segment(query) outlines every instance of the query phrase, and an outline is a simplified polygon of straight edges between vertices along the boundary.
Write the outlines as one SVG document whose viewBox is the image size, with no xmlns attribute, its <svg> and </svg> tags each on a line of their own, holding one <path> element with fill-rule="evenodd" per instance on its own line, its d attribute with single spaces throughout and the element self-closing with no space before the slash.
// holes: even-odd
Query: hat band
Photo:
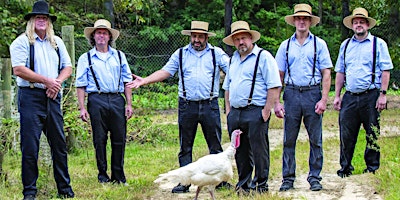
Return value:
<svg viewBox="0 0 400 200">
<path fill-rule="evenodd" d="M 356 15 L 361 16 L 367 17 L 363 14 L 359 13 L 358 13 L 353 16 L 358 16 Z"/>
<path fill-rule="evenodd" d="M 244 28 L 241 28 L 237 29 L 231 32 L 231 34 L 232 34 L 239 31 L 244 30 L 249 31 L 249 30 Z"/>
<path fill-rule="evenodd" d="M 300 11 L 296 11 L 295 14 L 299 12 L 305 12 L 311 15 L 312 15 L 312 13 L 308 11 L 304 10 L 298 10 Z"/>
<path fill-rule="evenodd" d="M 197 31 L 195 30 L 199 31 L 203 31 L 207 32 L 208 30 L 203 29 L 199 28 L 193 28 L 190 30 L 194 31 L 193 30 Z"/>
</svg>

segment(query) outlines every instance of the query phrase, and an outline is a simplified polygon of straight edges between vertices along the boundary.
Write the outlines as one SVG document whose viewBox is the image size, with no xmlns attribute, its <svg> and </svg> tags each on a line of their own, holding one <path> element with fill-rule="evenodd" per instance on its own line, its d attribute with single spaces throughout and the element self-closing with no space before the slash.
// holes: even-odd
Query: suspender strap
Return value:
<svg viewBox="0 0 400 200">
<path fill-rule="evenodd" d="M 286 52 L 286 60 L 288 68 L 287 71 L 288 69 L 288 76 L 291 80 L 290 70 L 289 59 L 288 60 L 289 52 L 289 47 L 291 38 L 289 38 L 287 43 Z M 292 82 L 293 84 L 293 81 Z"/>
<path fill-rule="evenodd" d="M 36 71 L 34 69 L 34 44 L 30 44 L 30 68 L 32 71 Z"/>
<path fill-rule="evenodd" d="M 376 50 L 377 42 L 377 38 L 378 37 L 374 36 L 373 43 L 373 62 L 372 66 L 373 64 L 372 69 L 372 84 L 376 83 L 375 82 L 375 76 L 376 60 Z"/>
<path fill-rule="evenodd" d="M 181 75 L 181 80 L 183 93 L 183 97 L 186 102 L 186 92 L 184 82 L 183 67 L 182 60 L 183 52 L 182 48 L 180 48 L 179 53 L 179 64 Z M 213 62 L 213 71 L 211 87 L 210 96 L 210 102 L 213 98 L 214 90 L 214 85 L 216 69 L 215 49 L 211 49 L 212 56 Z"/>
<path fill-rule="evenodd" d="M 211 49 L 213 61 L 213 71 L 212 80 L 211 87 L 210 98 L 210 102 L 213 98 L 214 90 L 214 83 L 215 79 L 216 67 L 215 50 L 216 49 Z"/>
<path fill-rule="evenodd" d="M 264 49 L 261 49 L 258 54 L 255 65 L 254 70 L 252 83 L 250 93 L 248 100 L 247 106 L 248 105 L 252 104 L 251 103 L 254 90 L 255 83 L 257 72 L 259 61 L 260 56 L 263 50 Z"/>
<path fill-rule="evenodd" d="M 346 42 L 344 49 L 343 57 L 344 63 L 344 84 L 346 81 L 346 71 L 347 65 L 346 67 L 346 62 L 345 57 L 346 59 L 346 54 L 347 48 L 350 42 L 351 38 L 349 38 Z"/>
<path fill-rule="evenodd" d="M 179 53 L 179 64 L 181 76 L 182 89 L 183 93 L 183 97 L 186 102 L 186 92 L 184 82 L 183 69 L 182 64 L 183 66 L 182 61 L 182 56 L 183 52 L 182 48 L 180 48 Z"/>
<path fill-rule="evenodd" d="M 90 70 L 93 76 L 97 89 L 99 93 L 101 92 L 100 89 L 100 87 L 97 79 L 93 69 L 91 59 L 90 52 L 87 52 L 89 67 Z"/>
<path fill-rule="evenodd" d="M 119 62 L 120 60 L 119 64 L 120 62 L 120 74 L 118 82 L 118 93 L 120 88 L 120 84 L 122 73 L 122 62 L 121 53 L 118 49 L 117 53 L 118 51 Z"/>
<path fill-rule="evenodd" d="M 310 80 L 310 84 L 308 85 L 311 85 L 311 83 L 315 76 L 316 65 L 317 49 L 316 38 L 317 38 L 314 34 L 314 51 L 313 66 L 312 79 Z"/>
</svg>

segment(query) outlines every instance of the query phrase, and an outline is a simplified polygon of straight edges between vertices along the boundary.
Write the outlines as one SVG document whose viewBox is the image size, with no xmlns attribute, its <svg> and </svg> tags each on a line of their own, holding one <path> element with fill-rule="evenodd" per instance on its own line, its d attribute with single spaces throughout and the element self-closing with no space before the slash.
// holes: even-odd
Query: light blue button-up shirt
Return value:
<svg viewBox="0 0 400 200">
<path fill-rule="evenodd" d="M 226 72 L 229 62 L 229 57 L 221 48 L 212 46 L 209 43 L 204 50 L 200 52 L 197 51 L 192 48 L 191 44 L 190 44 L 182 48 L 182 67 L 187 100 L 195 101 L 209 99 L 211 91 L 212 83 L 214 86 L 213 97 L 218 97 L 219 91 L 220 69 L 224 72 Z M 178 70 L 179 82 L 179 97 L 184 98 L 182 85 L 181 74 L 179 67 L 179 49 L 172 54 L 169 60 L 162 69 L 168 72 L 173 76 Z M 216 66 L 214 84 L 212 80 L 214 69 L 212 54 L 211 49 L 215 49 Z"/>
<path fill-rule="evenodd" d="M 282 42 L 278 50 L 275 58 L 278 65 L 280 71 L 285 72 L 285 76 L 284 81 L 285 84 L 291 84 L 299 86 L 307 86 L 311 85 L 320 84 L 322 77 L 321 70 L 323 69 L 332 68 L 333 66 L 330 56 L 329 50 L 325 41 L 315 36 L 310 32 L 308 36 L 302 45 L 297 41 L 295 33 L 288 39 Z M 314 80 L 312 77 L 313 73 L 314 57 L 314 37 L 316 37 L 316 54 L 317 52 L 315 67 Z M 289 56 L 289 67 L 287 61 L 286 53 L 287 44 L 290 39 L 288 58 Z M 288 70 L 288 66 L 290 70 L 290 76 Z"/>
<path fill-rule="evenodd" d="M 344 51 L 345 45 L 347 41 L 342 42 L 339 52 L 338 58 L 336 63 L 335 70 L 337 72 L 345 73 L 346 83 L 346 90 L 355 93 L 364 91 L 368 89 L 381 88 L 381 79 L 382 71 L 387 70 L 393 69 L 393 65 L 390 56 L 386 42 L 380 38 L 377 38 L 376 55 L 375 80 L 375 84 L 372 84 L 372 74 L 373 52 L 373 38 L 374 36 L 369 33 L 366 39 L 362 41 L 356 40 L 354 36 L 351 38 L 346 51 L 346 62 L 346 72 L 344 72 L 345 68 L 344 63 Z"/>
<path fill-rule="evenodd" d="M 55 36 L 55 40 L 59 49 L 60 56 L 61 62 L 61 69 L 59 63 L 59 56 L 57 55 L 57 51 L 53 48 L 47 38 L 41 39 L 35 32 L 34 36 L 35 40 L 34 47 L 34 69 L 35 73 L 36 73 L 49 78 L 57 78 L 59 74 L 59 67 L 60 71 L 66 67 L 70 67 L 72 66 L 70 57 L 63 42 L 59 37 Z M 26 34 L 22 34 L 14 40 L 10 46 L 10 53 L 11 57 L 12 67 L 21 66 L 25 66 L 30 69 L 30 46 L 29 41 Z M 19 77 L 18 76 L 16 80 L 18 86 L 23 87 L 28 87 L 30 82 Z M 34 87 L 45 89 L 45 85 L 40 83 L 34 83 Z"/>
<path fill-rule="evenodd" d="M 98 56 L 95 48 L 93 48 L 89 51 L 90 53 L 91 61 L 95 76 L 99 84 L 101 92 L 108 93 L 124 92 L 124 82 L 128 82 L 132 81 L 132 74 L 127 61 L 125 54 L 121 51 L 121 63 L 120 61 L 117 50 L 109 46 L 108 50 L 109 49 L 107 57 L 105 60 Z M 75 87 L 86 87 L 86 93 L 98 92 L 92 72 L 90 71 L 87 53 L 84 53 L 79 57 L 76 75 Z"/>
<path fill-rule="evenodd" d="M 253 79 L 254 69 L 258 53 L 262 50 L 255 43 L 252 51 L 245 59 L 241 61 L 239 51 L 235 51 L 232 57 L 231 63 L 223 84 L 223 89 L 229 91 L 229 100 L 232 107 L 238 108 L 247 106 L 249 96 Z M 251 104 L 258 106 L 265 106 L 267 97 L 267 91 L 268 89 L 282 86 L 280 79 L 277 63 L 274 58 L 269 52 L 264 50 L 261 54 L 259 60 L 255 84 Z"/>
</svg>

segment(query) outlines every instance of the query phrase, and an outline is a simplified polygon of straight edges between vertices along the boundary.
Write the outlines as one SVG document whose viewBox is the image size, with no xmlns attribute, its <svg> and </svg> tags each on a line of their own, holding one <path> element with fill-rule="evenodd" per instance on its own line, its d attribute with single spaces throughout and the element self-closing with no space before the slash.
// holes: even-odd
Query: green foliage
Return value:
<svg viewBox="0 0 400 200">
<path fill-rule="evenodd" d="M 1 119 L 0 130 L 0 154 L 3 154 L 7 152 L 11 148 L 13 140 L 17 134 L 18 136 L 19 134 L 19 124 L 18 120 L 14 119 L 9 119 L 3 118 Z"/>
</svg>

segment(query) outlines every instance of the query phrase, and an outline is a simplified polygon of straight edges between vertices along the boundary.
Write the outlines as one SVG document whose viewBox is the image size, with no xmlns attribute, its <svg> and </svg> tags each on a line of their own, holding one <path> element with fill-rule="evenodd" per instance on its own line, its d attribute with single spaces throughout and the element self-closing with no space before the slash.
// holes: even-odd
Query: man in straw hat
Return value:
<svg viewBox="0 0 400 200">
<path fill-rule="evenodd" d="M 277 98 L 274 111 L 277 117 L 284 118 L 284 132 L 283 151 L 282 174 L 283 180 L 279 191 L 286 191 L 294 188 L 293 184 L 296 177 L 296 168 L 295 149 L 300 127 L 302 119 L 308 133 L 310 143 L 309 172 L 307 179 L 310 185 L 311 191 L 318 191 L 322 189 L 320 173 L 322 169 L 323 163 L 322 134 L 322 122 L 323 114 L 327 107 L 328 94 L 330 89 L 331 79 L 331 74 L 330 70 L 333 66 L 327 46 L 326 42 L 311 33 L 309 29 L 319 23 L 319 17 L 312 15 L 312 8 L 307 4 L 297 4 L 294 8 L 294 14 L 285 17 L 285 21 L 296 28 L 295 33 L 288 39 L 282 42 L 275 57 L 279 67 L 281 80 L 285 86 L 283 95 L 284 107 Z"/>
<path fill-rule="evenodd" d="M 36 199 L 37 190 L 36 183 L 38 176 L 38 157 L 40 137 L 42 132 L 46 135 L 51 149 L 54 172 L 54 177 L 56 181 L 59 198 L 74 198 L 74 193 L 70 184 L 70 179 L 67 162 L 67 153 L 66 140 L 63 125 L 63 118 L 60 104 L 61 96 L 62 83 L 71 75 L 72 69 L 71 59 L 63 42 L 54 32 L 52 23 L 56 21 L 57 17 L 49 14 L 49 6 L 47 2 L 43 1 L 38 1 L 33 4 L 32 12 L 25 15 L 24 19 L 27 20 L 26 31 L 12 42 L 10 49 L 11 60 L 14 74 L 17 76 L 18 94 L 18 110 L 20 114 L 20 128 L 22 159 L 22 180 L 24 188 L 23 191 L 24 199 Z"/>
<path fill-rule="evenodd" d="M 367 10 L 363 8 L 356 8 L 351 15 L 344 18 L 343 23 L 346 27 L 353 30 L 354 34 L 351 38 L 345 40 L 341 45 L 335 68 L 336 74 L 334 109 L 340 111 L 339 115 L 340 137 L 340 162 L 341 168 L 337 172 L 338 176 L 345 177 L 351 175 L 354 168 L 351 163 L 361 123 L 366 131 L 366 140 L 367 142 L 364 156 L 366 167 L 363 172 L 365 173 L 369 172 L 374 173 L 380 167 L 380 148 L 377 141 L 380 131 L 380 112 L 386 108 L 387 101 L 386 97 L 390 76 L 390 71 L 393 67 L 386 42 L 380 38 L 370 34 L 368 30 L 376 25 L 376 20 L 368 16 Z M 344 86 L 346 90 L 341 100 L 341 91 Z"/>
<path fill-rule="evenodd" d="M 111 44 L 119 37 L 119 31 L 111 28 L 111 23 L 104 19 L 100 19 L 95 22 L 93 27 L 85 27 L 84 34 L 93 48 L 88 52 L 81 55 L 78 61 L 75 84 L 77 88 L 77 94 L 80 112 L 80 118 L 87 123 L 90 113 L 90 120 L 93 133 L 93 142 L 96 154 L 96 159 L 98 171 L 98 182 L 103 183 L 111 182 L 113 183 L 127 185 L 124 169 L 124 160 L 126 139 L 127 121 L 132 115 L 132 90 L 124 85 L 132 80 L 131 71 L 124 53 L 111 47 Z M 111 157 L 111 179 L 107 173 L 107 156 L 106 152 L 108 136 L 108 132 L 110 132 L 111 148 L 112 152 Z M 85 107 L 85 93 L 87 93 L 87 111 Z"/>
<path fill-rule="evenodd" d="M 270 162 L 269 155 L 269 151 L 268 128 L 271 111 L 278 96 L 278 89 L 281 85 L 277 64 L 272 55 L 255 44 L 260 38 L 260 32 L 251 29 L 246 21 L 237 21 L 231 24 L 231 34 L 224 38 L 223 42 L 228 45 L 234 46 L 238 49 L 233 53 L 230 66 L 224 81 L 225 97 L 228 131 L 230 133 L 234 130 L 239 129 L 243 132 L 240 138 L 241 145 L 237 150 L 235 157 L 238 170 L 239 181 L 236 185 L 236 190 L 238 194 L 248 194 L 251 190 L 260 193 L 268 192 L 268 179 Z M 255 172 L 254 177 L 251 175 Z"/>
<path fill-rule="evenodd" d="M 182 30 L 181 34 L 190 36 L 190 44 L 175 51 L 163 68 L 144 78 L 134 75 L 135 80 L 127 86 L 134 88 L 138 88 L 143 85 L 162 81 L 172 76 L 177 72 L 179 73 L 179 110 L 178 115 L 180 150 L 178 155 L 180 167 L 184 166 L 192 162 L 192 151 L 198 125 L 200 124 L 209 149 L 209 154 L 214 154 L 222 152 L 221 141 L 221 130 L 220 113 L 218 103 L 220 71 L 226 72 L 229 62 L 229 57 L 223 50 L 208 43 L 208 38 L 216 35 L 208 30 L 209 23 L 201 21 L 191 21 L 191 30 Z M 172 189 L 172 193 L 184 193 L 189 192 L 190 185 L 185 185 L 179 184 Z M 223 183 L 219 185 L 230 187 L 228 183 Z"/>
</svg>

